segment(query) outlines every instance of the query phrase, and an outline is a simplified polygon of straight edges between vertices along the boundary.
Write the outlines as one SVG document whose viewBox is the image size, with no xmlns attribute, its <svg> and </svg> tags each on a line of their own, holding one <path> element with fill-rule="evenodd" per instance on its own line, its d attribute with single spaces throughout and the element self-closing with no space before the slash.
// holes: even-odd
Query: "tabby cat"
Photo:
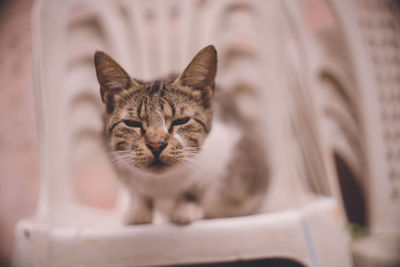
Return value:
<svg viewBox="0 0 400 267">
<path fill-rule="evenodd" d="M 267 186 L 267 172 L 265 155 L 261 137 L 257 132 L 254 121 L 243 118 L 232 100 L 232 95 L 215 89 L 215 79 L 217 68 L 217 53 L 213 45 L 202 48 L 180 75 L 166 79 L 144 82 L 130 77 L 120 65 L 104 52 L 97 51 L 94 56 L 94 61 L 102 99 L 106 106 L 105 119 L 105 130 L 112 160 L 123 184 L 128 188 L 131 198 L 130 205 L 125 217 L 125 224 L 135 224 L 152 223 L 155 208 L 162 206 L 155 203 L 167 201 L 173 204 L 164 212 L 169 221 L 179 224 L 187 224 L 199 219 L 245 215 L 254 213 L 260 208 Z"/>
</svg>

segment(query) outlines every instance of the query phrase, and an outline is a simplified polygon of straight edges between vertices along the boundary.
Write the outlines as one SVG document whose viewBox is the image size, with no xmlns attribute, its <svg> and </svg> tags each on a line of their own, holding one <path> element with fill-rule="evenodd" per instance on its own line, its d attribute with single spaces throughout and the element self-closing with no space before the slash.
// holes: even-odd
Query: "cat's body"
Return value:
<svg viewBox="0 0 400 267">
<path fill-rule="evenodd" d="M 120 66 L 102 52 L 95 53 L 95 63 L 103 100 L 106 104 L 105 127 L 116 168 L 122 180 L 130 191 L 132 200 L 125 219 L 127 224 L 151 223 L 156 201 L 167 199 L 173 203 L 166 215 L 174 223 L 185 224 L 203 218 L 209 218 L 244 215 L 253 213 L 260 207 L 267 185 L 267 175 L 265 155 L 261 139 L 254 122 L 244 119 L 234 106 L 229 94 L 213 90 L 217 59 L 214 47 L 208 46 L 199 52 L 182 74 L 175 78 L 146 83 L 130 78 Z"/>
</svg>

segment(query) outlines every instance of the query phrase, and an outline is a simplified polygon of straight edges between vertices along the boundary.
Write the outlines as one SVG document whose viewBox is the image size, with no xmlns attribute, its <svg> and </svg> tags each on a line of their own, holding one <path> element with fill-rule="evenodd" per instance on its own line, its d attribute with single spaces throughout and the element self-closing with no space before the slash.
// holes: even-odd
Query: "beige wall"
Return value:
<svg viewBox="0 0 400 267">
<path fill-rule="evenodd" d="M 14 228 L 16 221 L 23 217 L 33 215 L 36 204 L 38 193 L 38 150 L 36 136 L 36 128 L 34 104 L 34 97 L 32 87 L 32 74 L 31 59 L 32 49 L 31 26 L 31 16 L 32 0 L 8 0 L 0 2 L 0 79 L 1 83 L 0 94 L 0 224 L 0 266 L 6 265 L 11 252 Z"/>
</svg>

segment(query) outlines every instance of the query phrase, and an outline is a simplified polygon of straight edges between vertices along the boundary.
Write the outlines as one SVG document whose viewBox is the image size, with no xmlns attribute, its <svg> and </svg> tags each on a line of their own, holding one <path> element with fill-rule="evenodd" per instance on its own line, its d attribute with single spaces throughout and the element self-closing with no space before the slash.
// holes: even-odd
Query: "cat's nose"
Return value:
<svg viewBox="0 0 400 267">
<path fill-rule="evenodd" d="M 165 148 L 167 145 L 167 143 L 162 141 L 158 142 L 150 142 L 145 145 L 150 149 L 154 156 L 158 156 Z"/>
</svg>

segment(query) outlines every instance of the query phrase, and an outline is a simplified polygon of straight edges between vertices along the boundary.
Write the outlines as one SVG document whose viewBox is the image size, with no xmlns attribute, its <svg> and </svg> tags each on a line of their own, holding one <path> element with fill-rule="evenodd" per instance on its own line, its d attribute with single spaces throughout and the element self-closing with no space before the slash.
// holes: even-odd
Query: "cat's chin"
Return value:
<svg viewBox="0 0 400 267">
<path fill-rule="evenodd" d="M 159 159 L 155 159 L 146 165 L 136 166 L 126 166 L 130 172 L 139 173 L 143 174 L 144 175 L 159 176 L 168 175 L 168 173 L 178 171 L 182 171 L 186 167 L 178 162 L 167 163 Z"/>
<path fill-rule="evenodd" d="M 157 159 L 153 161 L 148 165 L 147 164 L 146 169 L 152 172 L 159 173 L 165 172 L 165 171 L 171 167 L 171 166 L 165 163 L 158 159 Z"/>
</svg>

